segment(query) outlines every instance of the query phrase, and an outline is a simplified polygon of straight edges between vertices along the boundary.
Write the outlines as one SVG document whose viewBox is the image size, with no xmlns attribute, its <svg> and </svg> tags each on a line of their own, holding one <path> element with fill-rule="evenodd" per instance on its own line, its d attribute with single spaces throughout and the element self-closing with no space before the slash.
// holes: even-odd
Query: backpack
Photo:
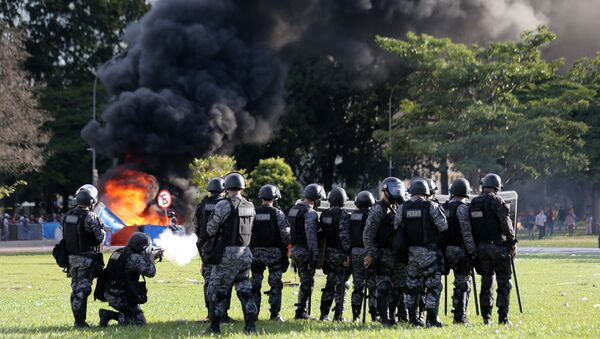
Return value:
<svg viewBox="0 0 600 339">
<path fill-rule="evenodd" d="M 58 266 L 66 270 L 68 270 L 69 264 L 69 257 L 68 259 L 69 254 L 67 250 L 66 242 L 63 238 L 53 249 L 52 254 Z"/>
</svg>

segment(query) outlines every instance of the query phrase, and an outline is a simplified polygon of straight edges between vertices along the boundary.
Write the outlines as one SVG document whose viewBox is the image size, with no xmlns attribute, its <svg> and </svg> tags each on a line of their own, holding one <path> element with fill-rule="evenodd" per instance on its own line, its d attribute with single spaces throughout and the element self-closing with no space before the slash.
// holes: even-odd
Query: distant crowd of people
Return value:
<svg viewBox="0 0 600 339">
<path fill-rule="evenodd" d="M 33 231 L 32 224 L 42 224 L 46 222 L 59 222 L 62 218 L 62 214 L 55 214 L 44 217 L 40 215 L 37 219 L 34 215 L 27 215 L 25 212 L 17 213 L 12 216 L 6 210 L 2 215 L 2 220 L 0 230 L 0 240 L 7 241 L 10 239 L 10 225 L 18 225 L 20 235 L 19 240 L 32 240 Z"/>
<path fill-rule="evenodd" d="M 526 214 L 521 217 L 521 223 L 528 232 L 528 239 L 533 241 L 537 230 L 538 239 L 542 239 L 547 236 L 552 236 L 555 231 L 555 227 L 559 231 L 566 229 L 569 236 L 573 236 L 576 229 L 578 221 L 584 221 L 586 228 L 586 234 L 591 235 L 593 231 L 593 216 L 590 208 L 581 219 L 577 216 L 573 207 L 566 208 L 564 207 L 546 207 L 538 210 L 528 209 Z"/>
</svg>

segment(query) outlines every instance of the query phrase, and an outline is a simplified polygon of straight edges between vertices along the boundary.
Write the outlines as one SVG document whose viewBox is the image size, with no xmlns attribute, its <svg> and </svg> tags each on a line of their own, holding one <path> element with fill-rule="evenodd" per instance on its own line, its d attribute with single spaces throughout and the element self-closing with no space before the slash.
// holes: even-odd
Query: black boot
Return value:
<svg viewBox="0 0 600 339">
<path fill-rule="evenodd" d="M 453 314 L 453 323 L 456 324 L 466 324 L 466 315 L 464 311 L 460 308 L 459 308 L 452 310 Z"/>
<path fill-rule="evenodd" d="M 492 316 L 492 309 L 491 307 L 487 307 L 481 306 L 481 314 L 485 325 L 492 325 L 491 314 Z"/>
<path fill-rule="evenodd" d="M 422 320 L 418 315 L 419 313 L 416 308 L 415 308 L 408 311 L 409 316 L 409 320 L 410 324 L 411 324 L 418 327 L 424 327 L 425 325 Z"/>
<path fill-rule="evenodd" d="M 510 325 L 511 325 L 511 323 L 508 318 L 508 309 L 506 308 L 499 308 L 498 311 L 498 320 L 499 324 Z"/>
<path fill-rule="evenodd" d="M 280 322 L 284 322 L 285 320 L 281 317 L 280 312 L 271 312 L 270 320 L 273 321 Z"/>
<path fill-rule="evenodd" d="M 442 327 L 443 325 L 438 319 L 438 311 L 434 309 L 431 309 L 427 310 L 427 318 L 426 323 L 427 327 Z"/>
<path fill-rule="evenodd" d="M 304 308 L 297 308 L 295 313 L 295 317 L 293 317 L 297 320 L 308 320 L 312 319 L 312 318 Z"/>
<path fill-rule="evenodd" d="M 333 300 L 327 300 L 322 298 L 321 301 L 320 309 L 321 315 L 319 319 L 319 320 L 324 321 L 330 321 L 329 314 Z"/>
<path fill-rule="evenodd" d="M 342 322 L 346 321 L 345 320 L 343 317 L 343 308 L 336 306 L 335 308 L 333 321 Z"/>
<path fill-rule="evenodd" d="M 110 320 L 114 320 L 118 322 L 119 314 L 120 313 L 104 309 L 100 309 L 99 312 L 99 319 L 100 317 L 99 326 L 102 327 L 106 327 L 108 324 Z"/>
<path fill-rule="evenodd" d="M 354 322 L 359 322 L 360 320 L 361 309 L 361 305 L 352 305 L 352 309 L 353 319 Z"/>
<path fill-rule="evenodd" d="M 408 312 L 407 310 L 402 303 L 398 308 L 397 311 L 398 318 L 398 322 L 407 322 L 409 321 Z"/>
<path fill-rule="evenodd" d="M 252 334 L 256 333 L 256 328 L 255 321 L 253 320 L 247 320 L 245 324 L 245 328 L 244 329 L 247 334 Z"/>
<path fill-rule="evenodd" d="M 375 307 L 369 307 L 369 312 L 371 316 L 371 320 L 374 322 L 378 321 L 378 315 L 377 308 Z"/>
<path fill-rule="evenodd" d="M 216 316 L 211 318 L 210 325 L 204 332 L 204 334 L 208 335 L 215 334 L 221 334 L 220 323 L 221 325 L 221 318 Z"/>
</svg>

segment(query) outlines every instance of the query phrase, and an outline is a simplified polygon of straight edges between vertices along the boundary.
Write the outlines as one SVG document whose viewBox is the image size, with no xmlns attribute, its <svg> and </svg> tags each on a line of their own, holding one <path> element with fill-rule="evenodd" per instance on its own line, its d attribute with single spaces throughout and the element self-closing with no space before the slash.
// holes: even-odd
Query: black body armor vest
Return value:
<svg viewBox="0 0 600 339">
<path fill-rule="evenodd" d="M 374 204 L 379 204 L 386 213 L 386 216 L 383 218 L 376 234 L 376 238 L 375 238 L 378 248 L 385 249 L 393 249 L 393 240 L 397 231 L 393 228 L 395 214 L 383 199 L 379 201 Z"/>
<path fill-rule="evenodd" d="M 231 235 L 225 239 L 225 246 L 247 247 L 250 245 L 254 215 L 254 205 L 242 197 L 240 203 L 236 206 L 230 199 L 229 201 L 231 208 L 230 214 L 225 222 L 224 227 L 227 229 L 226 234 Z"/>
<path fill-rule="evenodd" d="M 252 233 L 251 247 L 282 247 L 282 242 L 277 221 L 277 217 L 276 208 L 269 206 L 263 205 L 255 209 L 256 211 Z"/>
<path fill-rule="evenodd" d="M 206 231 L 206 227 L 209 219 L 215 206 L 221 198 L 217 196 L 210 196 L 204 198 L 201 203 L 197 206 L 196 213 L 196 221 L 197 223 L 196 234 L 199 240 L 202 239 L 207 239 L 208 235 Z"/>
<path fill-rule="evenodd" d="M 458 208 L 462 205 L 467 205 L 461 201 L 455 200 L 444 204 L 444 208 L 447 214 L 448 229 L 445 234 L 446 245 L 453 246 L 464 246 L 464 240 L 462 236 L 461 226 L 458 218 L 457 213 Z"/>
<path fill-rule="evenodd" d="M 350 217 L 350 222 L 351 244 L 352 248 L 364 248 L 363 238 L 363 234 L 369 210 L 368 208 L 364 208 L 359 210 L 352 213 Z"/>
<path fill-rule="evenodd" d="M 291 230 L 291 244 L 296 245 L 307 246 L 307 241 L 305 227 L 305 216 L 308 211 L 308 207 L 304 204 L 300 203 L 292 207 L 288 213 L 288 222 L 290 226 Z"/>
<path fill-rule="evenodd" d="M 89 233 L 85 228 L 85 221 L 88 215 L 93 212 L 83 208 L 78 207 L 68 212 L 63 221 L 63 235 L 67 248 L 68 253 L 71 255 L 77 255 L 83 253 L 99 253 L 99 243 L 93 234 Z"/>
<path fill-rule="evenodd" d="M 485 195 L 479 196 L 471 200 L 470 208 L 471 220 L 471 225 L 474 239 L 476 244 L 483 243 L 495 243 L 499 244 L 503 242 L 503 235 L 501 229 L 499 220 L 495 212 L 492 207 L 492 195 Z"/>
<path fill-rule="evenodd" d="M 415 201 L 408 201 L 403 204 L 403 222 L 406 232 L 408 246 L 422 246 L 427 247 L 430 245 L 438 245 L 440 238 L 440 233 L 433 221 L 430 215 L 431 202 L 424 200 L 419 200 Z"/>
<path fill-rule="evenodd" d="M 332 207 L 322 213 L 320 223 L 321 223 L 321 227 L 324 233 L 326 243 L 326 247 L 331 248 L 342 249 L 341 241 L 339 236 L 340 230 L 339 224 L 340 218 L 341 213 L 346 213 L 344 210 L 338 207 Z"/>
</svg>

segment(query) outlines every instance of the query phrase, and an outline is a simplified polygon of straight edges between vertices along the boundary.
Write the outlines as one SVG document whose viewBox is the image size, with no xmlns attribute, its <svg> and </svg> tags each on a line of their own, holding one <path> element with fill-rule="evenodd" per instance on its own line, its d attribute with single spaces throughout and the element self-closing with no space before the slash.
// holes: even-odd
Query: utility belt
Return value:
<svg viewBox="0 0 600 339">
<path fill-rule="evenodd" d="M 425 245 L 412 245 L 408 247 L 418 247 L 425 248 L 431 251 L 437 251 L 439 250 L 439 246 L 436 244 L 429 244 Z"/>
<path fill-rule="evenodd" d="M 494 240 L 480 241 L 479 244 L 492 244 L 500 246 L 506 246 L 507 244 L 507 242 L 505 240 L 501 239 L 498 239 Z"/>
</svg>

